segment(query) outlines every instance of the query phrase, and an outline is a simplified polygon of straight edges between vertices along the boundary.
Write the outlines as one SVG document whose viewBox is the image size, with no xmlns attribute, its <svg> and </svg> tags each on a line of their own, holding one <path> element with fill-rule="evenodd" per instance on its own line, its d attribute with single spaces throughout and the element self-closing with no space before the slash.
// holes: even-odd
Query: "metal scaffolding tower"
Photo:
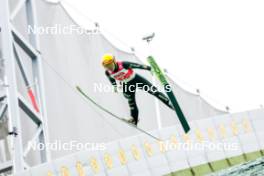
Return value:
<svg viewBox="0 0 264 176">
<path fill-rule="evenodd" d="M 36 141 L 45 145 L 48 141 L 48 137 L 46 117 L 45 98 L 43 77 L 42 70 L 42 58 L 41 60 L 39 41 L 38 35 L 34 34 L 28 34 L 29 40 L 28 42 L 25 38 L 15 27 L 12 22 L 22 8 L 22 7 L 26 7 L 26 19 L 25 23 L 29 26 L 37 26 L 35 0 L 19 0 L 16 5 L 13 11 L 11 13 L 9 6 L 9 0 L 0 0 L 0 28 L 2 55 L 4 71 L 2 87 L 5 93 L 0 97 L 3 104 L 0 108 L 0 118 L 7 115 L 9 133 L 7 137 L 10 141 L 10 154 L 11 152 L 10 160 L 0 163 L 0 174 L 8 171 L 14 174 L 15 173 L 22 171 L 32 166 L 25 161 L 31 149 L 28 145 L 28 142 Z M 22 113 L 27 115 L 36 125 L 35 133 L 29 141 L 25 141 L 22 137 L 22 132 L 28 129 L 22 129 L 21 123 L 23 123 L 21 119 Z M 23 65 L 23 59 L 17 50 L 19 46 L 32 60 L 32 68 L 31 72 L 26 72 L 27 68 Z M 18 90 L 17 79 L 17 69 L 22 76 L 27 90 L 29 101 Z M 45 150 L 38 151 L 41 159 L 37 164 L 45 162 L 50 160 L 49 151 Z M 30 82 L 26 73 L 31 73 L 34 81 Z M 23 144 L 27 144 L 24 147 Z"/>
</svg>

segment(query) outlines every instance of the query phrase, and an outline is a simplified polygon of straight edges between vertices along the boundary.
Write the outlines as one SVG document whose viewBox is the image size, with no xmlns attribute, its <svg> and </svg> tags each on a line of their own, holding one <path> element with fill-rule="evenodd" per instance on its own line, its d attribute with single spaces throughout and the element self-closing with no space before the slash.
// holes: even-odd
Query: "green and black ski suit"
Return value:
<svg viewBox="0 0 264 176">
<path fill-rule="evenodd" d="M 138 115 L 139 113 L 138 108 L 136 102 L 135 93 L 137 88 L 141 89 L 153 95 L 163 102 L 166 105 L 170 108 L 173 109 L 169 102 L 170 102 L 168 98 L 153 85 L 147 80 L 143 77 L 135 73 L 133 69 L 140 69 L 151 70 L 150 66 L 124 61 L 122 62 L 117 62 L 115 70 L 111 72 L 112 71 L 106 71 L 105 73 L 108 78 L 113 86 L 117 86 L 116 80 L 120 81 L 122 83 L 123 93 L 124 97 L 127 98 L 130 109 L 130 115 L 135 119 L 133 120 L 138 121 Z"/>
</svg>

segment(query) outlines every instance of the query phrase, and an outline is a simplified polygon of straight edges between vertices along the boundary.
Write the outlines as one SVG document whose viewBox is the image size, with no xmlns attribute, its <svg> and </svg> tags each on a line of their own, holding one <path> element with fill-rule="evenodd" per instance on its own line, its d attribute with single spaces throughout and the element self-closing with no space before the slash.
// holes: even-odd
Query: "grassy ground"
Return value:
<svg viewBox="0 0 264 176">
<path fill-rule="evenodd" d="M 263 156 L 263 151 L 255 151 L 257 152 L 253 152 L 237 156 L 221 160 L 220 160 L 205 164 L 196 166 L 194 167 L 181 170 L 165 175 L 168 176 L 202 176 L 216 172 L 236 165 L 250 161 L 252 161 Z"/>
</svg>

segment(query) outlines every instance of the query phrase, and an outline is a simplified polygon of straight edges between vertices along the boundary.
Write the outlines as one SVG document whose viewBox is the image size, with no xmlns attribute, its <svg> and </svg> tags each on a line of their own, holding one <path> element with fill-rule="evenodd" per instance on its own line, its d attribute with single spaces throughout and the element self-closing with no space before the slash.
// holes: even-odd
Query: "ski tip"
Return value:
<svg viewBox="0 0 264 176">
<path fill-rule="evenodd" d="M 186 128 L 184 128 L 185 133 L 188 134 L 186 133 L 190 132 L 190 127 Z"/>
<path fill-rule="evenodd" d="M 77 90 L 81 90 L 81 89 L 78 85 L 76 86 L 75 86 Z"/>
</svg>

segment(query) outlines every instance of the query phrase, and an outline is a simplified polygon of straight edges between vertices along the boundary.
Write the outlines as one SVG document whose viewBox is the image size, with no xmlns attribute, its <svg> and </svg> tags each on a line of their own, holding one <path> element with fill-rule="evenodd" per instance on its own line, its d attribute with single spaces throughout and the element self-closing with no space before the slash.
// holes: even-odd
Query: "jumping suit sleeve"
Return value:
<svg viewBox="0 0 264 176">
<path fill-rule="evenodd" d="M 116 81 L 115 79 L 110 76 L 109 72 L 105 71 L 105 73 L 107 77 L 113 86 L 117 86 Z"/>
<path fill-rule="evenodd" d="M 142 69 L 149 70 L 150 72 L 151 68 L 151 67 L 147 65 L 144 65 L 136 63 L 125 61 L 123 63 L 123 67 L 127 69 L 130 68 L 138 69 Z"/>
</svg>

